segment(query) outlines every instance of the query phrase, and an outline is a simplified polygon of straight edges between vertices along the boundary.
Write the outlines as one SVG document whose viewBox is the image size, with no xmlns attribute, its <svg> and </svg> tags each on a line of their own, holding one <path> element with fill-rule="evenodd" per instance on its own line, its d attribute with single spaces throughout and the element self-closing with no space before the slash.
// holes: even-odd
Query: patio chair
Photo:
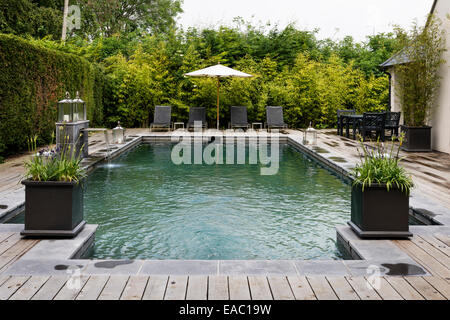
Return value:
<svg viewBox="0 0 450 320">
<path fill-rule="evenodd" d="M 187 126 L 187 129 L 194 128 L 195 121 L 203 123 L 202 124 L 202 128 L 205 129 L 207 128 L 206 115 L 206 109 L 202 107 L 191 107 L 189 113 L 189 118 Z"/>
<path fill-rule="evenodd" d="M 358 124 L 358 130 L 362 137 L 364 142 L 366 141 L 366 137 L 371 135 L 372 132 L 375 132 L 377 137 L 379 137 L 381 141 L 385 141 L 385 130 L 386 112 L 380 113 L 364 113 L 362 118 Z"/>
<path fill-rule="evenodd" d="M 401 112 L 386 112 L 386 118 L 385 129 L 390 131 L 390 135 L 391 137 L 396 136 L 398 137 L 399 131 L 399 125 L 401 116 Z"/>
<path fill-rule="evenodd" d="M 356 110 L 337 110 L 337 134 L 339 135 L 343 135 L 343 132 L 345 125 L 346 127 L 345 118 L 340 116 L 347 115 L 354 115 L 356 114 Z"/>
<path fill-rule="evenodd" d="M 269 132 L 272 129 L 287 129 L 288 125 L 284 122 L 283 112 L 283 108 L 280 106 L 267 106 L 266 108 L 266 112 L 267 128 Z"/>
<path fill-rule="evenodd" d="M 250 125 L 247 120 L 247 108 L 244 106 L 232 106 L 231 109 L 231 129 L 242 128 L 247 129 L 251 126 Z"/>
<path fill-rule="evenodd" d="M 171 128 L 171 106 L 156 106 L 155 109 L 154 117 L 154 121 L 150 126 L 150 130 L 151 132 L 153 128 L 167 128 L 169 132 Z"/>
</svg>

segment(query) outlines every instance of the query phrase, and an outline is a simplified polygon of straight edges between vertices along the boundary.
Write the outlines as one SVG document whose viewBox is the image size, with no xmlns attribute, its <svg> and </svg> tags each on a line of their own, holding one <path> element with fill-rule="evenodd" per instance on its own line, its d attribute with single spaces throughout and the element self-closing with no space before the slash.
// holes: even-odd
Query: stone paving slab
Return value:
<svg viewBox="0 0 450 320">
<path fill-rule="evenodd" d="M 0 224 L 6 219 L 7 220 L 10 216 L 15 214 L 20 211 L 24 210 L 25 188 L 21 186 L 20 188 L 7 193 L 2 194 L 2 199 L 0 200 L 0 204 L 6 206 L 4 209 L 0 208 Z"/>
<path fill-rule="evenodd" d="M 316 260 L 306 261 L 302 260 L 300 261 L 296 261 L 295 264 L 299 274 L 308 276 L 323 275 L 351 275 L 348 269 L 345 264 L 341 261 L 335 260 Z"/>
<path fill-rule="evenodd" d="M 61 259 L 57 260 L 51 259 L 20 259 L 12 265 L 12 266 L 2 273 L 2 275 L 60 275 L 60 276 L 73 274 L 77 269 L 80 273 L 84 273 L 84 270 L 89 263 L 89 260 L 75 260 Z"/>
<path fill-rule="evenodd" d="M 231 260 L 227 261 L 225 260 L 219 262 L 219 274 L 224 275 L 290 275 L 294 275 L 298 273 L 293 262 L 294 261 L 280 260 L 240 260 L 242 261 Z"/>
<path fill-rule="evenodd" d="M 24 225 L 22 224 L 0 224 L 0 233 L 12 232 L 19 233 L 24 229 Z"/>
<path fill-rule="evenodd" d="M 145 275 L 187 275 L 213 275 L 218 274 L 218 261 L 208 260 L 145 260 L 143 265 L 139 273 Z"/>
<path fill-rule="evenodd" d="M 79 233 L 77 237 L 73 239 L 64 239 L 42 240 L 37 244 L 20 259 L 24 260 L 51 259 L 57 260 L 64 259 L 70 259 L 90 240 L 95 236 L 95 232 L 97 228 L 97 225 L 86 225 L 83 230 Z"/>
<path fill-rule="evenodd" d="M 360 259 L 365 260 L 405 260 L 409 259 L 412 263 L 414 262 L 409 256 L 389 240 L 375 240 L 361 239 L 354 233 L 350 227 L 346 226 L 340 226 L 336 228 L 338 236 L 338 242 L 344 242 L 343 245 L 347 248 L 349 247 L 357 253 Z"/>
<path fill-rule="evenodd" d="M 86 274 L 107 275 L 109 274 L 114 275 L 133 275 L 138 274 L 144 265 L 144 261 L 140 260 L 88 260 L 89 262 L 86 267 L 82 272 Z"/>
<path fill-rule="evenodd" d="M 418 264 L 410 259 L 397 259 L 393 260 L 344 260 L 343 263 L 347 268 L 352 276 L 368 276 L 372 275 L 376 272 L 383 276 L 429 276 L 430 274 L 423 268 Z"/>
</svg>

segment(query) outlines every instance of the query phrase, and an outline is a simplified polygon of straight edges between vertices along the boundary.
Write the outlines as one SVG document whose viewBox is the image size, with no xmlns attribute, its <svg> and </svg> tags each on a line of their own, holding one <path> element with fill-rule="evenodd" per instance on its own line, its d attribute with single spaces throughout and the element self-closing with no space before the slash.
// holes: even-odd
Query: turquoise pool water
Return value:
<svg viewBox="0 0 450 320">
<path fill-rule="evenodd" d="M 350 187 L 337 177 L 288 145 L 280 145 L 280 166 L 278 174 L 271 176 L 260 176 L 260 165 L 174 165 L 170 159 L 172 144 L 144 144 L 115 160 L 96 169 L 87 179 L 85 195 L 85 218 L 89 224 L 98 224 L 95 247 L 92 258 L 105 259 L 198 259 L 203 260 L 232 259 L 341 259 L 336 247 L 334 226 L 347 224 L 350 213 Z"/>
</svg>

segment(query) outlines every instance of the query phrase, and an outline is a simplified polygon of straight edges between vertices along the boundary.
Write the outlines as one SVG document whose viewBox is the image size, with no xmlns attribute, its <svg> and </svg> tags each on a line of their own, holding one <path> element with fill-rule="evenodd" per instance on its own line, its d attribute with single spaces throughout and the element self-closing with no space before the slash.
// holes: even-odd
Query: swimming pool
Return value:
<svg viewBox="0 0 450 320">
<path fill-rule="evenodd" d="M 229 165 L 176 165 L 171 160 L 172 143 L 153 143 L 140 146 L 114 160 L 99 167 L 89 175 L 85 188 L 85 218 L 88 224 L 98 224 L 95 246 L 91 258 L 100 259 L 168 259 L 205 260 L 341 259 L 340 254 L 336 247 L 335 226 L 346 224 L 350 217 L 350 186 L 339 178 L 287 144 L 280 145 L 278 174 L 266 176 L 260 175 L 261 164 Z"/>
</svg>

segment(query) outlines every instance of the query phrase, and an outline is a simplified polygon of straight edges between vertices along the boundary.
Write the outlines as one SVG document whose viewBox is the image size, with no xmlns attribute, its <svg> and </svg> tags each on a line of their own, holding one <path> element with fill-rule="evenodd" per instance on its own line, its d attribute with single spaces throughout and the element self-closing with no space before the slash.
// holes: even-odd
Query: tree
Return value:
<svg viewBox="0 0 450 320">
<path fill-rule="evenodd" d="M 106 37 L 121 33 L 133 32 L 137 31 L 154 34 L 167 32 L 175 26 L 175 17 L 182 12 L 181 5 L 181 0 L 79 0 L 83 15 L 83 20 L 85 24 L 80 33 L 94 37 L 100 35 Z"/>
<path fill-rule="evenodd" d="M 396 88 L 396 93 L 399 97 L 406 125 L 409 126 L 418 127 L 426 125 L 430 111 L 435 102 L 441 79 L 439 68 L 445 61 L 442 56 L 445 50 L 445 38 L 444 31 L 441 27 L 441 22 L 435 17 L 430 15 L 426 27 L 419 27 L 416 21 L 409 33 L 397 27 L 397 33 L 404 48 L 397 54 L 406 58 L 406 62 L 395 67 L 399 85 Z"/>
<path fill-rule="evenodd" d="M 62 13 L 54 0 L 39 1 L 23 0 L 16 0 L 12 1 L 8 0 L 0 0 L 0 33 L 13 34 L 23 36 L 30 36 L 40 38 L 47 36 L 50 36 L 54 39 L 59 39 L 62 25 Z"/>
</svg>

